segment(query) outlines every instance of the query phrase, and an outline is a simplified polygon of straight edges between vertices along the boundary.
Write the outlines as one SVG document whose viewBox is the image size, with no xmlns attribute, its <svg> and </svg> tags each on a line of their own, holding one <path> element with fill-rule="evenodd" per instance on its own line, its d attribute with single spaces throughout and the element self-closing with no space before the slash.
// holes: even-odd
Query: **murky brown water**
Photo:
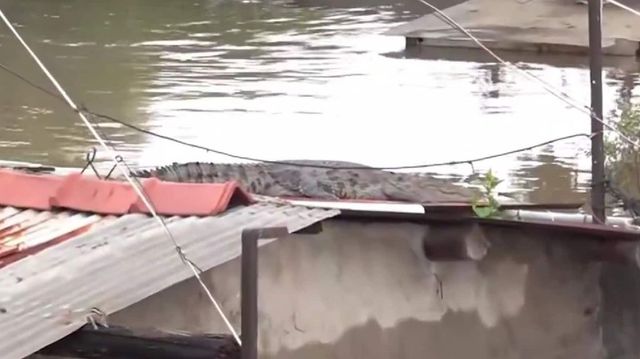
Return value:
<svg viewBox="0 0 640 359">
<path fill-rule="evenodd" d="M 425 10 L 412 0 L 284 1 L 55 0 L 0 0 L 0 5 L 78 103 L 157 132 L 237 154 L 272 159 L 299 158 L 345 160 L 376 166 L 439 162 L 476 157 L 589 130 L 589 118 L 545 92 L 539 85 L 493 63 L 482 53 L 470 51 L 404 52 L 404 39 L 379 35 L 385 30 L 421 15 Z M 84 163 L 84 153 L 95 143 L 75 115 L 61 104 L 0 71 L 0 158 L 76 167 Z M 507 180 L 504 187 L 532 193 L 532 201 L 575 199 L 589 178 L 588 139 L 577 139 L 475 165 L 476 171 L 491 168 Z M 186 148 L 103 121 L 100 127 L 132 163 L 141 166 L 191 160 L 231 161 L 224 157 Z M 586 59 L 560 57 L 544 58 L 516 55 L 533 73 L 585 103 L 590 100 Z M 638 96 L 638 63 L 618 60 L 606 69 L 605 107 L 615 117 L 620 105 Z M 46 80 L 3 26 L 0 32 L 0 62 L 47 86 Z M 472 169 L 468 165 L 437 168 L 438 172 L 469 175 Z"/>
</svg>

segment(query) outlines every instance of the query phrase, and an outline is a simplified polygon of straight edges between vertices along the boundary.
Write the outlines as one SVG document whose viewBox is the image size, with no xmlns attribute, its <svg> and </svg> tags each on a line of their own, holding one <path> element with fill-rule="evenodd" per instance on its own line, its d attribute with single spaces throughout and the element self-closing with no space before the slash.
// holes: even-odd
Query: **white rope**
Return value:
<svg viewBox="0 0 640 359">
<path fill-rule="evenodd" d="M 94 127 L 84 114 L 76 105 L 59 83 L 24 40 L 11 23 L 2 10 L 0 10 L 0 17 L 25 49 L 52 83 L 70 107 L 76 112 L 93 136 L 99 143 L 104 150 L 111 156 L 119 170 L 133 188 L 155 219 L 159 222 L 165 233 L 173 243 L 181 259 L 193 273 L 197 280 L 220 315 L 237 342 L 241 346 L 241 339 L 224 313 L 221 307 L 203 281 L 193 264 L 189 261 L 164 221 L 157 213 L 155 209 L 145 194 L 141 186 L 133 180 L 127 170 L 122 166 L 126 164 L 123 158 L 103 140 Z"/>
<path fill-rule="evenodd" d="M 608 129 L 617 134 L 621 138 L 636 148 L 640 148 L 640 143 L 634 141 L 622 133 L 616 128 L 610 125 L 605 121 L 594 114 L 590 107 L 579 103 L 579 102 L 560 90 L 556 90 L 552 85 L 531 73 L 518 67 L 518 66 L 503 59 L 485 45 L 465 28 L 450 17 L 437 7 L 424 0 L 416 0 L 432 9 L 441 20 L 451 26 L 460 31 L 472 40 L 482 49 L 499 62 L 516 70 L 516 72 L 530 79 L 534 79 L 542 84 L 544 89 L 548 92 L 572 107 L 579 110 L 592 117 L 596 120 L 604 125 Z"/>
<path fill-rule="evenodd" d="M 609 3 L 619 7 L 636 15 L 636 16 L 640 16 L 640 11 L 639 11 L 621 3 L 615 0 L 609 0 Z"/>
</svg>

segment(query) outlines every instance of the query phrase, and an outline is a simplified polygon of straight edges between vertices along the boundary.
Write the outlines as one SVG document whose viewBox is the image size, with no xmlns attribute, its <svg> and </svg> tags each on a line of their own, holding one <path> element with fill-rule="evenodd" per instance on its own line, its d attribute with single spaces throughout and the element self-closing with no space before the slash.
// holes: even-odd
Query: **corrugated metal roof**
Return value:
<svg viewBox="0 0 640 359">
<path fill-rule="evenodd" d="M 96 215 L 64 211 L 60 212 L 55 212 L 31 210 L 20 210 L 10 207 L 0 208 L 0 268 L 25 256 L 91 230 L 101 223 L 107 223 L 114 218 Z"/>
<path fill-rule="evenodd" d="M 10 234 L 15 229 L 21 234 L 2 236 L 3 246 L 20 245 L 26 248 L 51 241 L 82 228 L 87 228 L 85 232 L 8 265 L 0 270 L 0 352 L 3 359 L 22 358 L 67 335 L 86 323 L 86 317 L 92 308 L 97 307 L 109 315 L 192 276 L 192 274 L 179 258 L 174 247 L 155 220 L 143 214 L 130 214 L 118 218 L 60 212 L 19 211 L 11 208 L 0 209 L 0 223 Z M 188 257 L 205 271 L 241 255 L 241 232 L 244 228 L 283 225 L 293 232 L 339 214 L 337 210 L 318 209 L 271 203 L 261 203 L 246 207 L 237 207 L 215 217 L 167 217 L 167 225 Z"/>
</svg>

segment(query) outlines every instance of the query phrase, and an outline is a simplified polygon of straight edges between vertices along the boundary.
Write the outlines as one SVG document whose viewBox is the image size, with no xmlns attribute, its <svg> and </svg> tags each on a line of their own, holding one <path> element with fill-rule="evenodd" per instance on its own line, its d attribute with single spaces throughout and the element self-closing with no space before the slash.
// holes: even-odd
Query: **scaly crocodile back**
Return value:
<svg viewBox="0 0 640 359">
<path fill-rule="evenodd" d="M 421 174 L 403 174 L 371 169 L 365 166 L 354 163 L 331 161 L 299 160 L 301 161 L 283 161 L 277 164 L 225 164 L 193 162 L 166 166 L 134 173 L 138 177 L 155 177 L 163 180 L 177 182 L 201 182 L 218 183 L 233 180 L 238 181 L 246 191 L 257 194 L 278 197 L 302 197 L 322 199 L 358 199 L 420 203 L 457 202 L 469 203 L 473 195 L 471 190 L 444 180 Z M 329 168 L 299 167 L 294 164 L 318 165 L 333 167 Z"/>
</svg>

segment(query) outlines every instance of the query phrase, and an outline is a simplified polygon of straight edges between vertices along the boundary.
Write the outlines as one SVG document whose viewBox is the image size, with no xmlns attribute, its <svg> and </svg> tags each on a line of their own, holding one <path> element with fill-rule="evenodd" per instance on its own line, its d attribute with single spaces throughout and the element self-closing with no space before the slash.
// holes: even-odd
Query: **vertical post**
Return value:
<svg viewBox="0 0 640 359">
<path fill-rule="evenodd" d="M 258 240 L 263 239 L 279 238 L 289 234 L 287 227 L 267 227 L 269 228 L 247 229 L 243 230 L 241 238 L 242 243 L 241 266 L 241 359 L 258 359 L 258 354 L 257 341 L 258 333 Z"/>
<path fill-rule="evenodd" d="M 603 60 L 602 47 L 602 13 L 603 9 L 602 0 L 589 0 L 589 37 L 590 59 L 591 99 L 591 106 L 592 112 L 591 121 L 592 147 L 591 145 L 592 163 L 592 174 L 591 205 L 593 213 L 593 223 L 605 223 L 605 207 L 604 203 L 605 191 L 604 156 L 603 131 L 603 124 L 597 119 L 603 119 L 603 100 L 602 77 Z"/>
<path fill-rule="evenodd" d="M 242 235 L 242 242 L 241 267 L 241 338 L 242 342 L 241 353 L 241 359 L 257 359 L 257 314 L 258 309 L 257 304 L 257 250 L 257 237 Z"/>
</svg>

